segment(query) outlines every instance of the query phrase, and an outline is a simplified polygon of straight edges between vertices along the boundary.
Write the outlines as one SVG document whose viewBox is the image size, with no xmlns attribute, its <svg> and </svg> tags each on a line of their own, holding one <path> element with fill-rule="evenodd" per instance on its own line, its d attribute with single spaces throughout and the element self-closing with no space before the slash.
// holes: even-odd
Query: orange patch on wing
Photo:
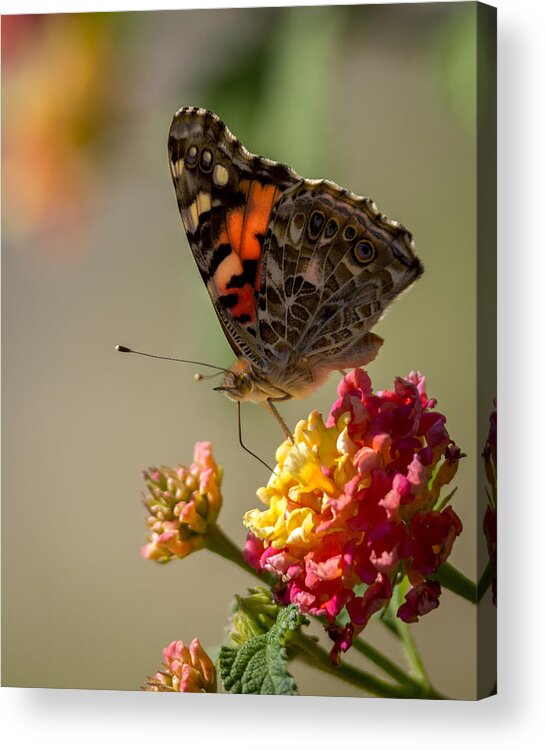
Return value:
<svg viewBox="0 0 546 750">
<path fill-rule="evenodd" d="M 242 287 L 235 289 L 230 288 L 230 280 L 243 272 L 243 262 L 253 260 L 259 261 L 263 249 L 257 235 L 265 235 L 272 207 L 279 194 L 275 185 L 264 185 L 257 181 L 243 180 L 239 187 L 247 199 L 247 204 L 233 209 L 227 212 L 225 227 L 221 230 L 218 240 L 219 244 L 228 243 L 233 251 L 219 266 L 214 276 L 214 282 L 221 295 L 233 294 L 237 295 L 237 303 L 229 310 L 236 317 L 248 315 L 253 322 L 256 316 L 255 301 L 255 291 L 260 287 L 260 263 L 258 263 L 254 287 L 249 283 L 245 283 Z"/>
<path fill-rule="evenodd" d="M 240 247 L 240 255 L 243 260 L 256 260 L 260 258 L 261 252 L 261 246 L 256 236 L 265 234 L 271 211 L 277 193 L 275 185 L 264 185 L 254 180 L 250 185 L 243 229 L 242 243 Z"/>
<path fill-rule="evenodd" d="M 279 193 L 274 185 L 263 185 L 257 181 L 241 181 L 240 188 L 247 198 L 247 204 L 229 211 L 226 217 L 226 229 L 230 244 L 232 248 L 242 260 L 258 260 L 261 253 L 261 246 L 256 236 L 265 234 L 272 207 Z"/>
<path fill-rule="evenodd" d="M 238 208 L 230 211 L 226 217 L 227 229 L 227 233 L 231 247 L 240 256 L 240 249 L 242 241 L 242 237 L 244 216 L 244 208 Z"/>
</svg>

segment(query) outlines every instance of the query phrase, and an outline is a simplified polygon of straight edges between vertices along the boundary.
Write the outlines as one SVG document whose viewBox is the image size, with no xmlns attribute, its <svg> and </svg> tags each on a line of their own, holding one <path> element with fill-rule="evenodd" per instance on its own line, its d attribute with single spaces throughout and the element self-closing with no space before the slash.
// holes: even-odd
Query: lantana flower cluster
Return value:
<svg viewBox="0 0 546 750">
<path fill-rule="evenodd" d="M 356 368 L 340 382 L 337 399 L 325 424 L 317 410 L 297 425 L 293 442 L 286 440 L 275 454 L 278 464 L 267 486 L 258 490 L 258 496 L 268 508 L 250 510 L 243 520 L 250 531 L 245 550 L 246 559 L 257 569 L 276 574 L 282 583 L 280 597 L 283 603 L 296 603 L 303 612 L 324 616 L 335 641 L 335 620 L 345 607 L 350 623 L 344 631 L 342 650 L 349 648 L 353 633 L 361 631 L 372 615 L 390 601 L 395 583 L 405 574 L 411 585 L 396 615 L 405 622 L 413 622 L 439 605 L 440 585 L 433 576 L 450 555 L 455 538 L 461 533 L 462 523 L 451 506 L 439 508 L 441 491 L 454 478 L 462 454 L 446 432 L 446 417 L 435 409 L 436 401 L 427 397 L 424 376 L 412 371 L 406 379 L 396 378 L 393 390 L 374 392 L 367 372 Z"/>
<path fill-rule="evenodd" d="M 188 647 L 180 640 L 171 642 L 163 651 L 164 661 L 163 665 L 164 669 L 159 671 L 152 677 L 147 677 L 147 685 L 142 689 L 157 692 L 191 692 L 195 693 L 216 692 L 216 671 L 213 663 L 200 644 L 199 640 L 195 638 Z"/>
<path fill-rule="evenodd" d="M 222 497 L 220 489 L 222 474 L 212 455 L 210 442 L 196 442 L 194 450 L 194 460 L 190 467 L 186 466 L 151 468 L 143 474 L 149 493 L 145 500 L 146 507 L 149 512 L 147 522 L 151 532 L 151 541 L 142 548 L 143 557 L 165 563 L 174 558 L 182 558 L 206 545 L 208 527 L 216 522 L 222 503 Z"/>
</svg>

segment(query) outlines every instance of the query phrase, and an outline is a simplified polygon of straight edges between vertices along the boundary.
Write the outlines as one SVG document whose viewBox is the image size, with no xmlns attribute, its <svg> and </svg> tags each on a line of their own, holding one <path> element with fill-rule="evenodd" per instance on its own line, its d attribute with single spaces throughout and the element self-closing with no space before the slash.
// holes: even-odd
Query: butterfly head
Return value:
<svg viewBox="0 0 546 750">
<path fill-rule="evenodd" d="M 223 384 L 213 389 L 222 393 L 231 400 L 238 401 L 251 401 L 257 403 L 262 403 L 270 399 L 278 400 L 293 397 L 293 393 L 286 390 L 278 384 L 280 378 L 274 374 L 272 378 L 256 370 L 246 358 L 240 358 L 231 369 L 226 371 Z M 291 383 L 287 382 L 287 388 Z"/>
<path fill-rule="evenodd" d="M 235 364 L 232 369 L 226 371 L 223 384 L 215 388 L 214 390 L 224 393 L 225 396 L 235 401 L 252 400 L 262 400 L 256 397 L 257 384 L 253 376 L 250 364 L 247 360 L 240 359 Z"/>
</svg>

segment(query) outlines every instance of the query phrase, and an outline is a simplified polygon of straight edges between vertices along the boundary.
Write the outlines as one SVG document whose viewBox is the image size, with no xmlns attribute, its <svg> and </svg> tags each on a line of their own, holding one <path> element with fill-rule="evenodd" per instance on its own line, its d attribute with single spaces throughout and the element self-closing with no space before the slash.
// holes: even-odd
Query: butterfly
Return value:
<svg viewBox="0 0 546 750">
<path fill-rule="evenodd" d="M 197 107 L 184 107 L 175 114 L 169 131 L 168 156 L 179 209 L 190 247 L 221 325 L 238 361 L 225 373 L 223 385 L 215 388 L 233 400 L 258 402 L 274 414 L 287 436 L 291 435 L 273 403 L 306 396 L 327 378 L 331 371 L 366 365 L 375 358 L 384 340 L 370 330 L 388 305 L 423 273 L 423 266 L 415 254 L 412 236 L 405 227 L 381 214 L 372 199 L 356 195 L 328 180 L 304 179 L 288 166 L 250 153 L 213 112 Z"/>
</svg>

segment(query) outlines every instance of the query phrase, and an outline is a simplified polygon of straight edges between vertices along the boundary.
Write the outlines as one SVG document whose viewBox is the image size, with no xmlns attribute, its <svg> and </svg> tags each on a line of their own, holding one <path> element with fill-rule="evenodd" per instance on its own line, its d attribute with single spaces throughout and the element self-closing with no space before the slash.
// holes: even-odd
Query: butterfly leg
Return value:
<svg viewBox="0 0 546 750">
<path fill-rule="evenodd" d="M 281 416 L 276 408 L 273 403 L 273 399 L 269 398 L 264 402 L 263 401 L 263 406 L 272 414 L 280 426 L 285 436 L 293 442 L 293 438 L 292 434 Z M 288 399 L 292 397 L 288 394 L 281 398 L 274 399 L 280 401 Z"/>
</svg>

